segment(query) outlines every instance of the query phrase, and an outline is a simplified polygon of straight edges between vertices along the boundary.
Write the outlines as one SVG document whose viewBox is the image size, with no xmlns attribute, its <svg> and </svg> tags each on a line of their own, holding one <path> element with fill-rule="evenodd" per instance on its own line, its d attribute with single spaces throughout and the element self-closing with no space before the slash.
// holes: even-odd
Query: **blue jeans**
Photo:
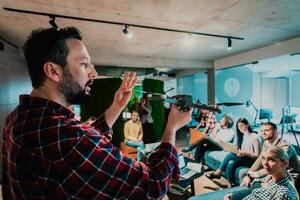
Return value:
<svg viewBox="0 0 300 200">
<path fill-rule="evenodd" d="M 235 169 L 239 166 L 244 166 L 249 167 L 254 163 L 255 159 L 248 157 L 239 157 L 235 154 L 231 153 L 229 153 L 224 159 L 219 168 L 222 172 L 226 170 L 226 168 L 228 165 L 229 161 L 233 161 L 233 163 L 231 165 L 231 173 L 228 174 L 228 181 L 232 182 L 230 183 L 234 182 L 234 173 Z"/>
<path fill-rule="evenodd" d="M 143 142 L 144 141 L 140 141 L 140 142 L 128 140 L 126 138 L 125 143 L 127 146 L 136 147 L 137 147 L 137 161 L 141 161 L 143 155 L 142 150 L 145 149 L 145 146 Z"/>
</svg>

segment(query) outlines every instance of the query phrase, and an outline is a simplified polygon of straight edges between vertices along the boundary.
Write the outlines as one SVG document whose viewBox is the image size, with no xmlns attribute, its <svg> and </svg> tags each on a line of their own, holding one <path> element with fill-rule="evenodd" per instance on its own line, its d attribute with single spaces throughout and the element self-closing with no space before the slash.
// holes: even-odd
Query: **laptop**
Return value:
<svg viewBox="0 0 300 200">
<path fill-rule="evenodd" d="M 180 178 L 185 179 L 187 179 L 191 177 L 197 173 L 197 171 L 195 171 L 187 167 L 187 164 L 185 160 L 183 155 L 181 153 L 178 158 L 179 160 L 180 177 Z"/>
<path fill-rule="evenodd" d="M 154 142 L 156 143 L 151 143 L 145 144 L 145 153 L 148 154 L 155 150 L 161 143 L 162 142 Z"/>
<path fill-rule="evenodd" d="M 238 153 L 237 147 L 231 143 L 226 142 L 221 140 L 219 140 L 219 143 L 225 151 L 226 151 L 236 154 Z"/>
</svg>

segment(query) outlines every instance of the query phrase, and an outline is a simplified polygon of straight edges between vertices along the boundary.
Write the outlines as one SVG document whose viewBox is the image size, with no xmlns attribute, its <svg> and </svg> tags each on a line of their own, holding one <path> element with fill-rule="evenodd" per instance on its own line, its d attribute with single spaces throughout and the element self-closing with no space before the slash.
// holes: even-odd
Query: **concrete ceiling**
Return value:
<svg viewBox="0 0 300 200">
<path fill-rule="evenodd" d="M 227 39 L 155 30 L 130 27 L 129 31 L 133 34 L 129 40 L 122 32 L 124 26 L 57 18 L 56 22 L 60 27 L 75 26 L 81 29 L 85 43 L 92 57 L 92 61 L 97 65 L 112 66 L 137 67 L 146 68 L 161 67 L 175 69 L 189 69 L 193 68 L 202 69 L 209 68 L 212 61 L 283 41 L 300 36 L 300 4 L 299 0 L 189 0 L 46 0 L 0 0 L 1 9 L 0 16 L 0 36 L 21 48 L 28 34 L 34 29 L 40 27 L 49 27 L 49 17 L 5 11 L 2 7 L 7 7 L 42 12 L 126 23 L 190 31 L 233 36 L 245 38 L 245 40 L 233 40 L 232 50 L 227 50 Z"/>
</svg>

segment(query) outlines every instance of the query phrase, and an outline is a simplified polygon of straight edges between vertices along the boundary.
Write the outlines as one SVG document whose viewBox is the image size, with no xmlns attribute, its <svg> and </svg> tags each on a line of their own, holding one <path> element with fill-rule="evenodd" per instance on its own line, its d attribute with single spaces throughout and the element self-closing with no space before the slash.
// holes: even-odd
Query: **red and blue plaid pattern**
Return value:
<svg viewBox="0 0 300 200">
<path fill-rule="evenodd" d="M 111 143 L 112 133 L 105 120 L 103 114 L 90 126 L 74 119 L 74 113 L 63 106 L 49 100 L 22 95 L 20 99 L 20 104 L 8 117 L 3 129 L 3 151 L 2 160 L 3 164 L 2 179 L 3 199 L 125 199 L 161 199 L 167 191 L 171 177 L 178 180 L 179 174 L 177 152 L 173 146 L 167 143 L 163 143 L 150 156 L 147 164 L 140 163 L 124 155 Z"/>
<path fill-rule="evenodd" d="M 216 124 L 216 118 L 214 113 L 210 112 L 208 112 L 206 116 L 206 124 L 205 126 L 207 127 L 208 131 L 209 132 L 213 130 L 215 128 Z"/>
</svg>

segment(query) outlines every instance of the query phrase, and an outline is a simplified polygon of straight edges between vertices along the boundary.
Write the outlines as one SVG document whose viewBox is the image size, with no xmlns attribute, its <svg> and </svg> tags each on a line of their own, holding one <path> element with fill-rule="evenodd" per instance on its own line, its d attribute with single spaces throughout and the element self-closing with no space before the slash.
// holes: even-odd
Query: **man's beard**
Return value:
<svg viewBox="0 0 300 200">
<path fill-rule="evenodd" d="M 81 104 L 86 103 L 90 95 L 85 91 L 85 88 L 81 87 L 76 81 L 72 75 L 68 70 L 67 65 L 63 71 L 63 81 L 59 89 L 62 94 L 64 94 L 65 97 L 67 102 L 73 104 Z M 86 85 L 86 86 L 90 84 L 91 81 L 89 81 Z"/>
</svg>

